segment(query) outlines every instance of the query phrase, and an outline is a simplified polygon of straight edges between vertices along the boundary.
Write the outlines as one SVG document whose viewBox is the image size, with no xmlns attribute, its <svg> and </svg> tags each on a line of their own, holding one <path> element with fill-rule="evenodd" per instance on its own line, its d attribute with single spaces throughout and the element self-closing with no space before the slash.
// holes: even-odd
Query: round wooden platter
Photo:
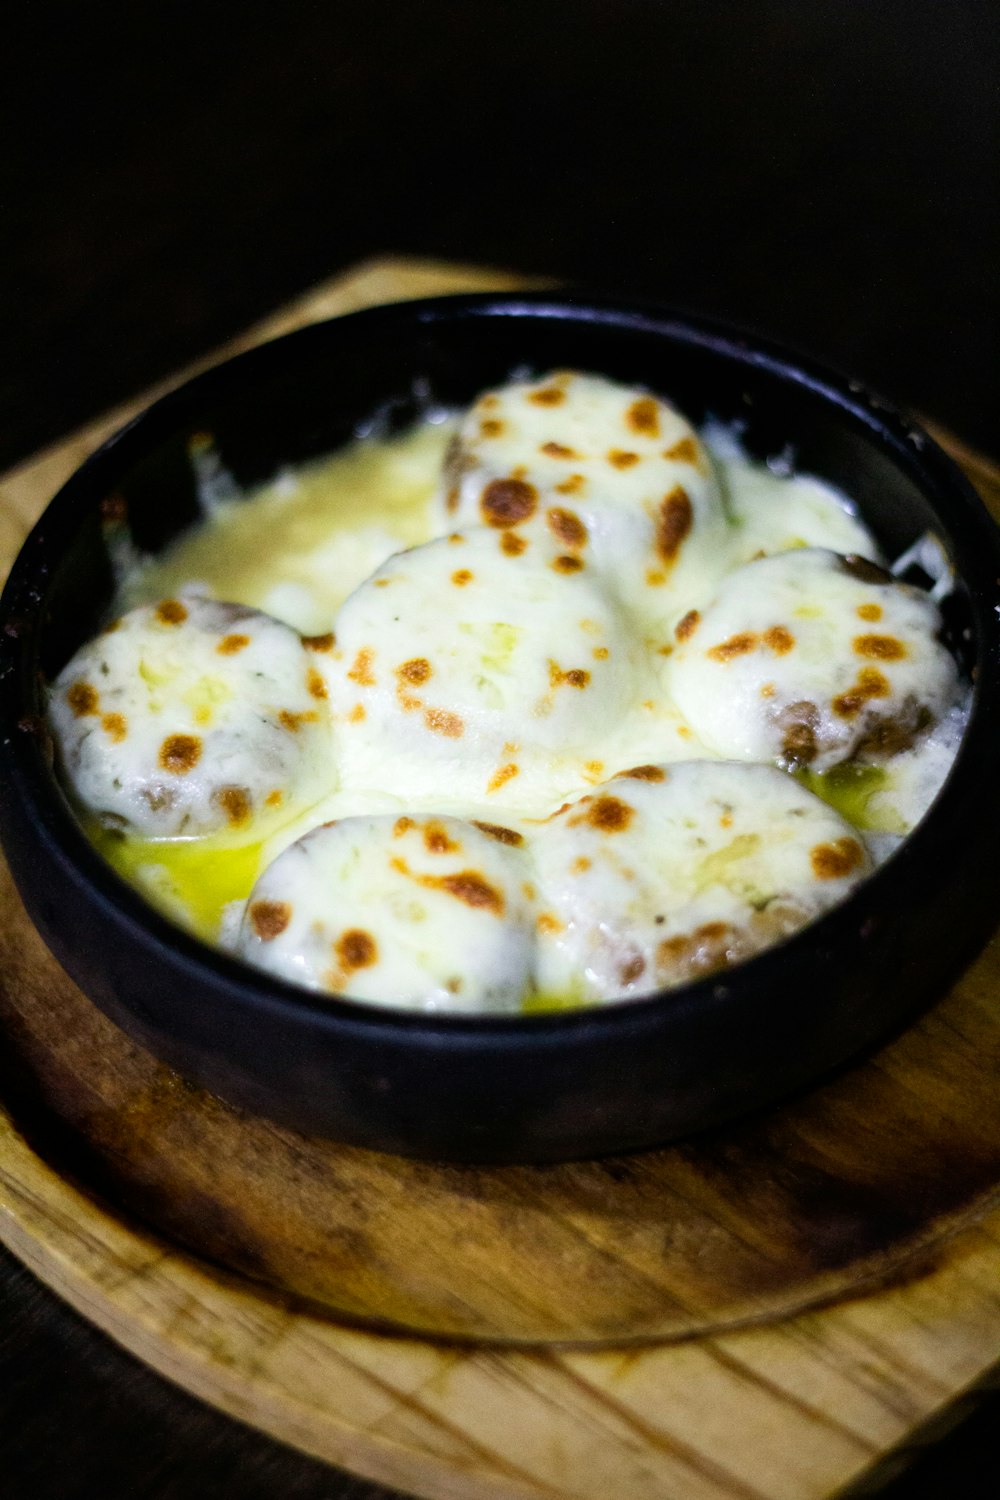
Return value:
<svg viewBox="0 0 1000 1500">
<path fill-rule="evenodd" d="M 468 1497 L 808 1497 L 828 1495 L 874 1463 L 990 1366 L 1000 1345 L 1000 1032 L 1000 942 L 994 941 L 932 1012 L 875 1056 L 795 1101 L 688 1143 L 629 1158 L 562 1166 L 485 1169 L 413 1163 L 305 1138 L 239 1112 L 185 1083 L 125 1038 L 77 992 L 34 935 L 4 869 L 0 885 L 0 1237 L 56 1290 L 155 1368 L 221 1407 L 321 1456 L 420 1495 Z M 388 263 L 339 284 L 344 306 L 422 292 L 442 271 Z M 0 504 L 12 532 L 31 514 L 54 453 L 9 483 Z M 337 311 L 335 287 L 317 297 L 322 312 Z"/>
</svg>

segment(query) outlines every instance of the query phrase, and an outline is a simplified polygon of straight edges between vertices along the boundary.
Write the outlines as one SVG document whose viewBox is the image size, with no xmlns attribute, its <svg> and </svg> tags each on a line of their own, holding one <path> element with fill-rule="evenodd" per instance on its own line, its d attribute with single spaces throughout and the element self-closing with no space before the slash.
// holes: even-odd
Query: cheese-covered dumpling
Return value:
<svg viewBox="0 0 1000 1500">
<path fill-rule="evenodd" d="M 539 538 L 516 537 L 487 528 L 473 528 L 394 556 L 348 599 L 336 622 L 337 647 L 330 675 L 345 786 L 383 786 L 399 796 L 459 796 L 482 802 L 519 802 L 557 773 L 561 758 L 591 752 L 637 696 L 637 649 L 618 606 L 584 560 L 552 550 Z"/>
<path fill-rule="evenodd" d="M 704 586 L 705 573 L 713 580 L 721 574 L 727 529 L 721 496 L 708 455 L 693 428 L 675 408 L 642 390 L 592 375 L 563 371 L 532 382 L 515 382 L 482 395 L 469 411 L 453 441 L 445 467 L 444 508 L 452 524 L 548 530 L 560 545 L 612 572 L 632 606 L 658 615 Z"/>
<path fill-rule="evenodd" d="M 886 756 L 910 747 L 916 735 L 950 708 L 959 690 L 956 663 L 937 637 L 942 624 L 937 607 L 926 593 L 895 581 L 870 562 L 820 549 L 803 549 L 749 563 L 728 576 L 703 611 L 692 610 L 676 627 L 676 643 L 668 668 L 669 686 L 681 711 L 704 744 L 721 755 L 824 771 L 855 755 Z"/>
<path fill-rule="evenodd" d="M 534 948 L 531 890 L 519 833 L 502 825 L 474 825 L 449 816 L 350 817 L 315 829 L 283 852 L 267 869 L 251 893 L 237 949 L 250 962 L 294 983 L 370 1001 L 429 1011 L 517 1011 L 531 982 Z"/>
<path fill-rule="evenodd" d="M 533 842 L 539 912 L 538 982 L 541 993 L 568 994 L 582 1000 L 621 999 L 690 980 L 745 959 L 784 937 L 843 898 L 872 865 L 856 832 L 824 803 L 777 768 L 727 762 L 693 761 L 664 766 L 639 766 L 557 813 Z"/>
<path fill-rule="evenodd" d="M 106 825 L 150 839 L 248 830 L 294 806 L 307 806 L 332 787 L 334 778 L 327 685 L 318 664 L 330 639 L 313 641 L 314 651 L 290 627 L 252 609 L 191 596 L 135 608 L 78 651 L 52 685 L 50 719 L 68 784 L 80 805 Z"/>
</svg>

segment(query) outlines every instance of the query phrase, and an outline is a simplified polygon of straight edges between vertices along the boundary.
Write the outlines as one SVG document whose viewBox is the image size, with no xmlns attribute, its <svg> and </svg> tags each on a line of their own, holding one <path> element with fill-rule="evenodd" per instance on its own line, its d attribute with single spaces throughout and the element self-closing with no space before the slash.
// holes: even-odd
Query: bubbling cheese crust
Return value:
<svg viewBox="0 0 1000 1500">
<path fill-rule="evenodd" d="M 598 741 L 634 702 L 640 679 L 638 653 L 621 610 L 590 566 L 535 536 L 510 547 L 510 533 L 479 526 L 394 556 L 346 602 L 337 622 L 337 648 L 331 670 L 331 690 L 337 709 L 342 778 L 347 785 L 387 786 L 399 795 L 461 795 L 487 803 L 544 799 L 561 791 L 558 768 L 564 759 Z"/>
<path fill-rule="evenodd" d="M 373 1002 L 429 1011 L 517 1011 L 530 984 L 534 942 L 529 872 L 517 832 L 501 825 L 476 826 L 451 817 L 351 817 L 316 829 L 291 846 L 272 863 L 253 889 L 238 940 L 238 952 L 257 966 L 292 982 Z"/>
<path fill-rule="evenodd" d="M 532 850 L 538 894 L 538 983 L 543 991 L 574 993 L 580 1001 L 629 998 L 702 976 L 762 951 L 842 899 L 872 866 L 858 833 L 825 804 L 775 767 L 695 760 L 671 765 L 638 767 L 557 812 L 534 840 Z"/>
<path fill-rule="evenodd" d="M 939 640 L 941 614 L 927 593 L 897 582 L 865 558 L 845 558 L 825 549 L 801 549 L 752 562 L 729 575 L 702 612 L 694 611 L 676 627 L 677 644 L 668 662 L 669 690 L 701 741 L 720 755 L 824 772 L 853 756 L 880 758 L 910 748 L 919 732 L 943 716 L 959 696 L 957 665 Z"/>
<path fill-rule="evenodd" d="M 705 572 L 718 577 L 720 547 L 725 543 L 726 517 L 721 494 L 709 457 L 693 428 L 677 410 L 653 395 L 597 376 L 558 371 L 533 382 L 515 382 L 481 396 L 464 419 L 448 450 L 443 485 L 444 524 L 547 532 L 580 557 L 613 573 L 631 607 L 654 618 L 677 607 L 703 586 Z"/>
<path fill-rule="evenodd" d="M 293 630 L 259 611 L 187 595 L 132 610 L 76 653 L 50 689 L 49 716 L 66 780 L 78 804 L 103 825 L 149 839 L 205 835 L 225 830 L 240 836 L 276 820 L 290 806 L 308 806 L 335 785 L 327 684 L 318 664 L 330 642 L 314 641 L 312 650 Z"/>
</svg>

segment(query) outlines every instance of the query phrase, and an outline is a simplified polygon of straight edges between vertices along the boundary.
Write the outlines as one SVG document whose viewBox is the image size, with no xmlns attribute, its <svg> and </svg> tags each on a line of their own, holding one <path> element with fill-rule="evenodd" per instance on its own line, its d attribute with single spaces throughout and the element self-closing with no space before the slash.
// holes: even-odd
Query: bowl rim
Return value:
<svg viewBox="0 0 1000 1500">
<path fill-rule="evenodd" d="M 606 1028 L 642 1030 L 652 1017 L 671 1011 L 677 1015 L 727 1004 L 735 987 L 765 996 L 783 991 L 782 970 L 795 970 L 864 924 L 864 895 L 920 873 L 938 828 L 961 815 L 970 795 L 969 773 L 1000 740 L 1000 532 L 973 487 L 929 433 L 867 385 L 729 323 L 630 299 L 542 291 L 441 296 L 383 305 L 312 323 L 223 360 L 162 395 L 110 435 L 61 486 L 28 535 L 6 579 L 0 610 L 0 760 L 5 761 L 8 791 L 27 801 L 39 836 L 69 875 L 86 883 L 123 935 L 162 961 L 225 990 L 249 1012 L 263 1009 L 325 1029 L 351 1030 L 370 1040 L 389 1040 L 416 1033 L 471 1050 L 517 1037 L 547 1047 Z M 54 560 L 71 544 L 84 514 L 114 487 L 114 478 L 180 425 L 174 420 L 186 406 L 332 337 L 335 329 L 399 324 L 436 327 L 473 318 L 568 319 L 575 324 L 621 327 L 715 354 L 808 391 L 878 443 L 939 509 L 942 498 L 954 509 L 945 526 L 952 552 L 962 551 L 980 586 L 955 564 L 968 592 L 978 656 L 969 719 L 949 775 L 925 816 L 894 853 L 839 903 L 789 937 L 734 966 L 690 982 L 640 996 L 561 1010 L 510 1013 L 430 1012 L 313 991 L 273 976 L 191 934 L 149 903 L 95 850 L 43 754 L 36 733 L 16 732 L 40 698 L 35 633 L 21 623 L 42 607 Z M 952 530 L 960 524 L 979 534 L 968 548 Z"/>
</svg>

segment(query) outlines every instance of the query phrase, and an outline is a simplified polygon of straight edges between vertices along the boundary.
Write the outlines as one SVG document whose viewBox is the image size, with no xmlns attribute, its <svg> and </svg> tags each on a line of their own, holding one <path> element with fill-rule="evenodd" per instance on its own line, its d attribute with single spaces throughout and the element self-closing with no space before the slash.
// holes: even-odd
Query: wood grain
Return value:
<svg viewBox="0 0 1000 1500">
<path fill-rule="evenodd" d="M 931 1016 L 871 1061 L 794 1104 L 696 1144 L 596 1167 L 484 1170 L 426 1168 L 310 1142 L 241 1117 L 159 1069 L 82 1000 L 18 922 L 8 888 L 3 899 L 3 1110 L 0 1114 L 0 1237 L 54 1288 L 131 1350 L 199 1395 L 302 1448 L 387 1483 L 427 1496 L 666 1500 L 817 1500 L 870 1471 L 994 1365 L 1000 1348 L 1000 1215 L 994 1207 L 998 1179 L 996 979 L 1000 953 L 994 944 Z M 273 321 L 267 332 L 371 301 L 447 289 L 452 269 L 388 262 L 365 269 Z M 9 548 L 111 418 L 17 472 L 0 486 L 0 547 Z M 462 1347 L 344 1327 L 317 1306 L 475 1337 L 613 1339 L 688 1335 L 686 1341 L 596 1351 Z M 772 1319 L 888 1274 L 906 1278 L 892 1288 L 752 1328 L 724 1331 L 749 1316 Z M 1000 504 L 1000 475 L 970 455 L 975 481 Z M 497 284 L 487 273 L 463 272 L 463 286 Z"/>
</svg>

